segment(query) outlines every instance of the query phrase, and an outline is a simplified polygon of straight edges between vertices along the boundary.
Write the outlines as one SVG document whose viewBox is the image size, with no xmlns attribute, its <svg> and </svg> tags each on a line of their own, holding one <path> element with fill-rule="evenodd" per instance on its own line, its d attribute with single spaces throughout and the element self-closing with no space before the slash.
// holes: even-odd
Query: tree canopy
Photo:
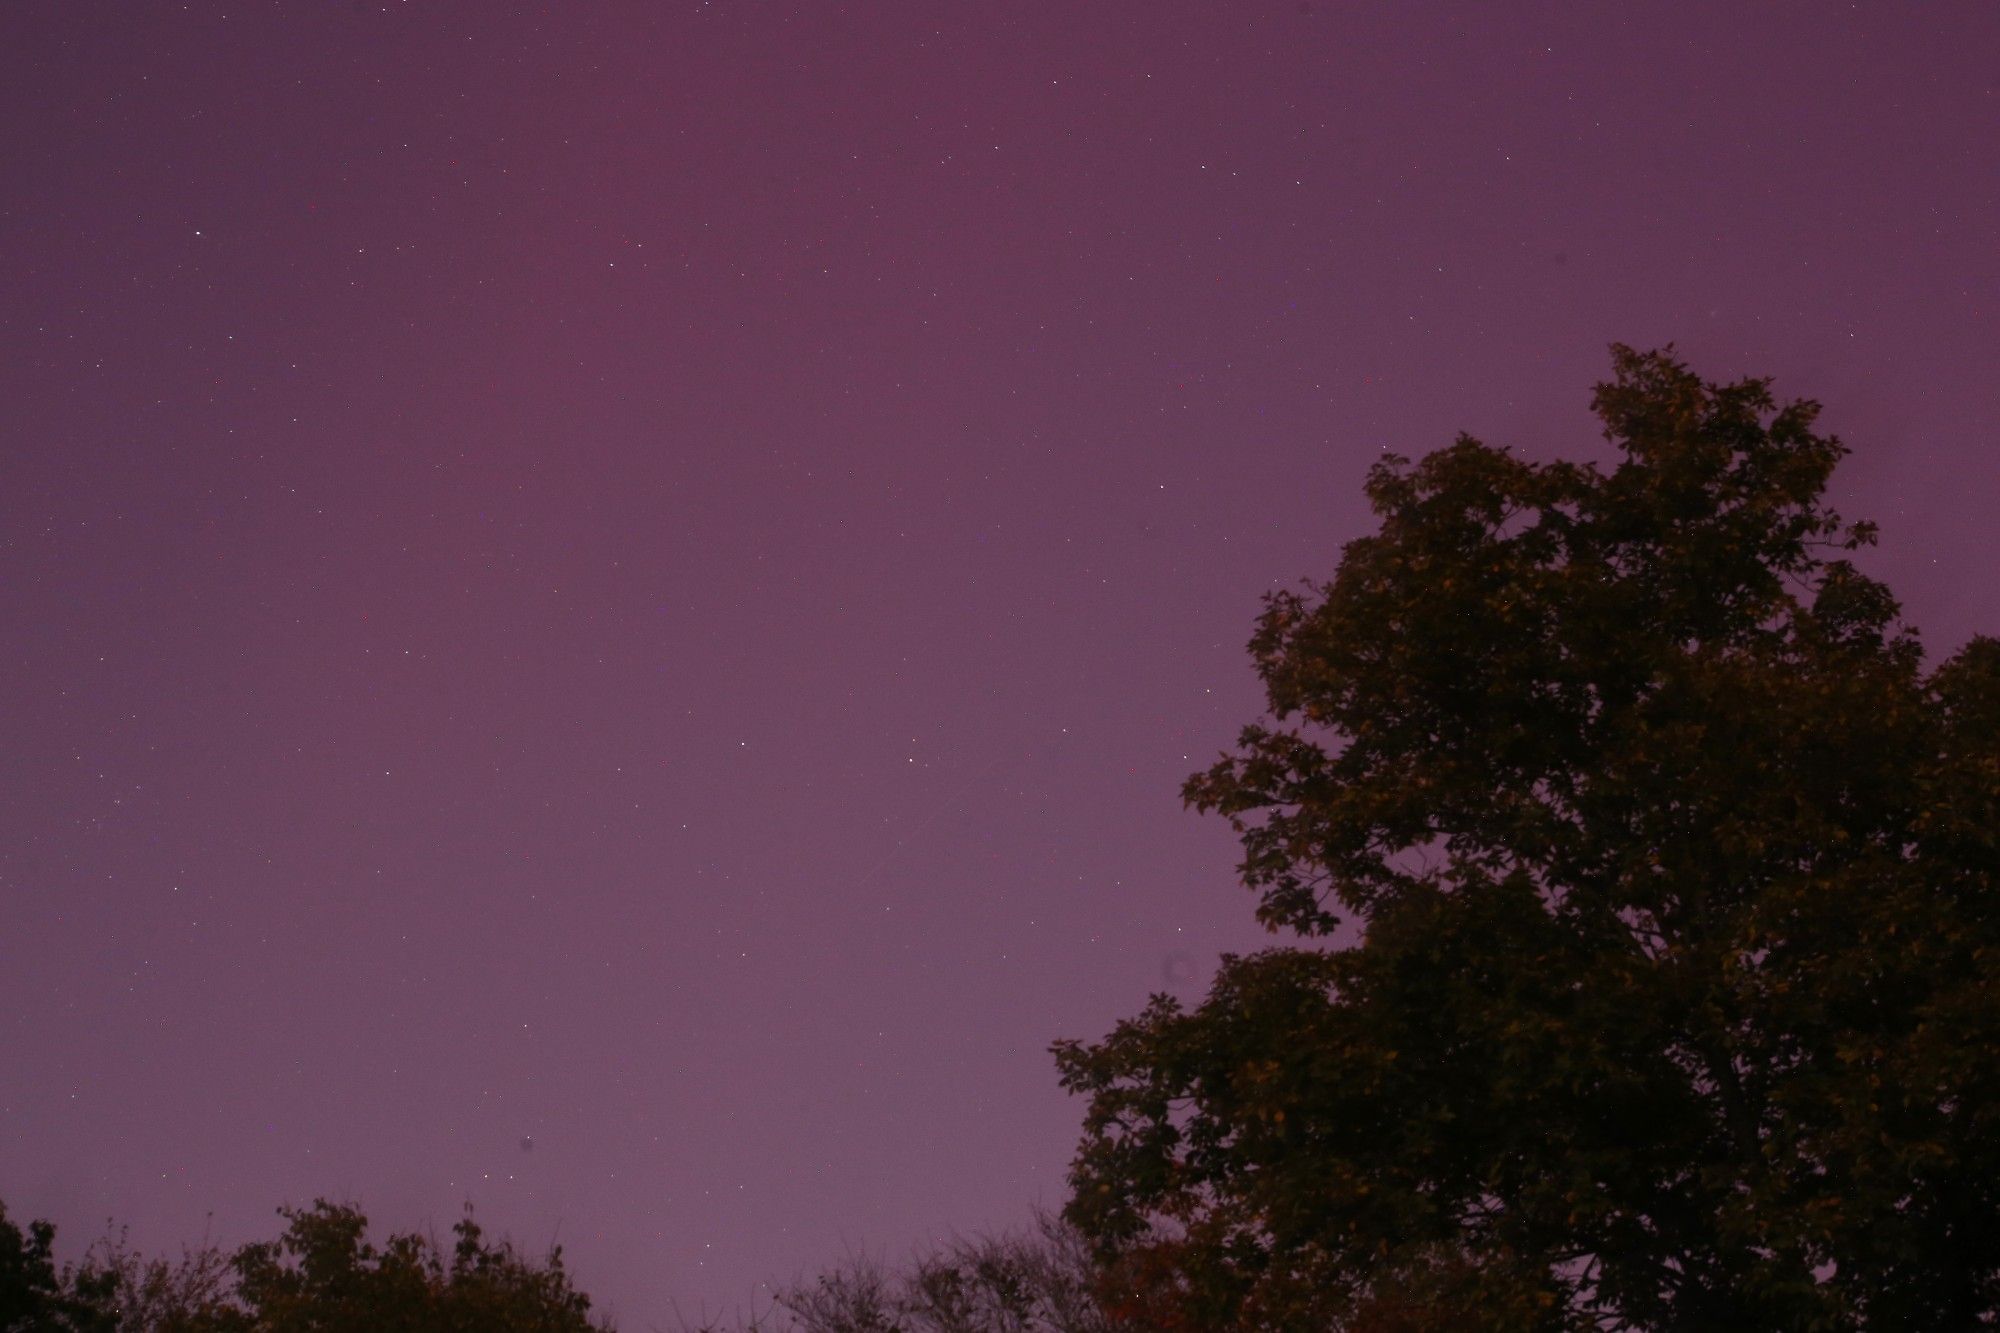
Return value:
<svg viewBox="0 0 2000 1333">
<path fill-rule="evenodd" d="M 25 1232 L 7 1216 L 5 1205 L 0 1203 L 0 1333 L 114 1333 L 116 1325 L 112 1302 L 115 1281 L 95 1269 L 73 1265 L 57 1266 L 53 1253 L 54 1226 L 43 1219 L 32 1220 Z"/>
<path fill-rule="evenodd" d="M 1296 942 L 1225 962 L 1206 1000 L 1190 1010 L 1163 994 L 1097 1044 L 1056 1043 L 1062 1082 L 1088 1104 L 1066 1215 L 1129 1275 L 1133 1316 L 1155 1328 L 1892 1329 L 1971 1327 L 2000 1313 L 2000 910 L 2000 642 L 1982 637 L 1931 665 L 1890 591 L 1847 558 L 1876 533 L 1829 510 L 1824 492 L 1846 446 L 1815 431 L 1815 402 L 1776 403 L 1767 380 L 1705 383 L 1675 356 L 1620 347 L 1592 402 L 1616 463 L 1532 462 L 1465 436 L 1416 463 L 1389 457 L 1366 480 L 1378 528 L 1346 545 L 1332 581 L 1269 595 L 1250 645 L 1269 711 L 1182 794 L 1234 826 L 1260 921 Z"/>
<path fill-rule="evenodd" d="M 412 1233 L 391 1236 L 379 1248 L 366 1240 L 367 1220 L 358 1210 L 318 1201 L 310 1210 L 282 1210 L 290 1225 L 279 1241 L 247 1245 L 234 1256 L 236 1310 L 197 1328 L 206 1333 L 392 1333 L 593 1333 L 602 1326 L 589 1317 L 590 1299 L 573 1287 L 556 1247 L 540 1262 L 528 1260 L 506 1243 L 490 1245 L 469 1214 L 456 1224 L 450 1254 L 428 1238 Z"/>
<path fill-rule="evenodd" d="M 609 1333 L 612 1323 L 589 1316 L 590 1301 L 572 1285 L 557 1249 L 538 1262 L 524 1258 L 507 1243 L 492 1244 L 468 1214 L 455 1228 L 452 1248 L 415 1233 L 394 1234 L 378 1246 L 368 1239 L 368 1221 L 357 1207 L 320 1201 L 307 1209 L 280 1209 L 287 1225 L 281 1237 L 227 1251 L 210 1244 L 184 1249 L 178 1260 L 142 1257 L 127 1247 L 122 1230 L 101 1238 L 79 1261 L 58 1266 L 53 1253 L 54 1226 L 38 1219 L 23 1233 L 0 1206 L 0 1333 Z M 1060 1219 L 1037 1208 L 1033 1231 L 954 1240 L 914 1255 L 908 1265 L 893 1269 L 864 1255 L 780 1289 L 764 1314 L 695 1322 L 677 1316 L 680 1333 L 1110 1333 L 1112 1327 L 1098 1301 L 1099 1276 L 1083 1237 Z"/>
<path fill-rule="evenodd" d="M 589 1317 L 590 1300 L 572 1285 L 557 1248 L 539 1262 L 523 1257 L 508 1242 L 488 1243 L 469 1213 L 456 1224 L 449 1254 L 433 1239 L 413 1233 L 391 1235 L 379 1247 L 367 1238 L 368 1220 L 357 1208 L 320 1201 L 306 1209 L 280 1209 L 288 1227 L 276 1241 L 251 1243 L 228 1254 L 210 1246 L 186 1252 L 179 1261 L 145 1260 L 125 1249 L 121 1238 L 106 1238 L 80 1262 L 57 1269 L 50 1251 L 55 1228 L 38 1219 L 25 1236 L 0 1213 L 0 1333 L 598 1333 L 610 1327 Z"/>
</svg>

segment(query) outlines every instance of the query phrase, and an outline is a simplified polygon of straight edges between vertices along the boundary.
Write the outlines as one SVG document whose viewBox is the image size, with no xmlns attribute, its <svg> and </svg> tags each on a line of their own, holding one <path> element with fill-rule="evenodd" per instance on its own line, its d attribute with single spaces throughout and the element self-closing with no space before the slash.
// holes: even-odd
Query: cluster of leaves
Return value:
<svg viewBox="0 0 2000 1333">
<path fill-rule="evenodd" d="M 436 1241 L 413 1234 L 393 1235 L 379 1248 L 366 1239 L 367 1220 L 358 1210 L 319 1201 L 307 1210 L 280 1210 L 289 1225 L 279 1241 L 248 1244 L 229 1255 L 211 1247 L 187 1251 L 178 1262 L 140 1259 L 117 1241 L 101 1242 L 82 1262 L 56 1269 L 50 1251 L 54 1229 L 44 1221 L 33 1222 L 26 1238 L 0 1214 L 0 1333 L 593 1333 L 610 1327 L 589 1317 L 589 1299 L 573 1287 L 555 1248 L 539 1263 L 523 1257 L 507 1243 L 489 1244 L 469 1214 L 454 1227 L 455 1242 L 448 1256 Z"/>
<path fill-rule="evenodd" d="M 115 1333 L 115 1279 L 94 1267 L 74 1265 L 57 1266 L 53 1256 L 54 1227 L 44 1219 L 31 1221 L 25 1233 L 7 1215 L 4 1204 L 0 1204 L 0 1333 Z"/>
<path fill-rule="evenodd" d="M 1874 537 L 1821 502 L 1844 446 L 1814 431 L 1815 403 L 1775 404 L 1766 381 L 1706 384 L 1672 356 L 1620 348 L 1593 407 L 1623 459 L 1613 467 L 1528 462 L 1465 437 L 1420 462 L 1385 460 L 1367 482 L 1380 530 L 1349 543 L 1332 582 L 1269 596 L 1251 647 L 1270 707 L 1233 753 L 1186 783 L 1188 804 L 1231 819 L 1262 922 L 1300 943 L 1226 961 L 1208 998 L 1191 1012 L 1164 995 L 1097 1045 L 1056 1043 L 1064 1086 L 1089 1099 L 1068 1214 L 1105 1259 L 1144 1275 L 1136 1320 L 1155 1328 L 1880 1329 L 1971 1327 L 2000 1316 L 2000 643 L 1981 637 L 1931 669 L 1890 592 L 1844 557 Z"/>
</svg>

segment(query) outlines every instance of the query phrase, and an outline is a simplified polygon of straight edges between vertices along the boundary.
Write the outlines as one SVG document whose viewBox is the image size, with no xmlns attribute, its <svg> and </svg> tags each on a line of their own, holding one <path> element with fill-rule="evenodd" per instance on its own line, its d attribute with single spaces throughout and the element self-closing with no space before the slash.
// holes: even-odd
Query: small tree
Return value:
<svg viewBox="0 0 2000 1333">
<path fill-rule="evenodd" d="M 1230 818 L 1261 921 L 1302 944 L 1225 960 L 1209 997 L 1191 1013 L 1164 995 L 1097 1045 L 1055 1044 L 1064 1086 L 1089 1099 L 1068 1214 L 1107 1259 L 1146 1261 L 1203 1328 L 1967 1328 L 2000 1315 L 2000 643 L 1980 637 L 1932 669 L 1887 589 L 1843 557 L 1875 536 L 1821 503 L 1843 445 L 1814 431 L 1815 403 L 1775 404 L 1765 380 L 1705 384 L 1672 355 L 1619 348 L 1593 408 L 1623 459 L 1614 467 L 1527 462 L 1466 437 L 1421 461 L 1384 460 L 1366 486 L 1381 527 L 1348 545 L 1332 582 L 1269 596 L 1251 646 L 1271 715 L 1184 789 L 1189 804 Z"/>
<path fill-rule="evenodd" d="M 366 1240 L 367 1220 L 357 1209 L 317 1200 L 309 1210 L 281 1209 L 289 1225 L 279 1241 L 245 1245 L 230 1261 L 236 1275 L 232 1309 L 193 1326 L 203 1333 L 456 1333 L 590 1333 L 605 1326 L 589 1318 L 590 1299 L 572 1286 L 557 1247 L 540 1263 L 521 1257 L 508 1242 L 489 1246 L 469 1212 L 454 1228 L 456 1242 L 448 1257 L 434 1240 L 414 1234 L 391 1235 L 379 1248 Z"/>
<path fill-rule="evenodd" d="M 115 1297 L 116 1279 L 89 1264 L 57 1266 L 53 1256 L 54 1225 L 40 1218 L 31 1221 L 25 1233 L 8 1218 L 4 1204 L 0 1204 L 0 1333 L 113 1333 L 118 1328 Z"/>
<path fill-rule="evenodd" d="M 1083 1237 L 1055 1216 L 1037 1213 L 1034 1232 L 958 1240 L 916 1257 L 908 1268 L 893 1275 L 866 1258 L 781 1292 L 777 1299 L 795 1333 L 1109 1333 L 1111 1326 L 1101 1311 L 1096 1294 L 1097 1274 Z"/>
<path fill-rule="evenodd" d="M 235 1275 L 228 1252 L 209 1242 L 183 1248 L 179 1259 L 146 1258 L 129 1248 L 123 1228 L 102 1238 L 86 1256 L 86 1266 L 110 1292 L 120 1333 L 198 1333 L 202 1330 L 226 1326 L 236 1308 L 231 1297 Z"/>
</svg>

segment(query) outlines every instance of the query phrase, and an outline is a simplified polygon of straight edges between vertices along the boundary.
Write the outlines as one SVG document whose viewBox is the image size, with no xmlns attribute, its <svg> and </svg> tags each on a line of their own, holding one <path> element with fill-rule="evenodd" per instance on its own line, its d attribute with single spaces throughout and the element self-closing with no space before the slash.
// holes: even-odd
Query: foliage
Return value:
<svg viewBox="0 0 2000 1333">
<path fill-rule="evenodd" d="M 539 1264 L 521 1257 L 508 1242 L 490 1246 L 469 1213 L 454 1226 L 455 1243 L 448 1257 L 437 1242 L 411 1233 L 390 1236 L 379 1248 L 366 1241 L 367 1220 L 357 1209 L 319 1201 L 307 1210 L 281 1210 L 289 1225 L 280 1241 L 245 1245 L 233 1258 L 237 1311 L 201 1328 L 221 1333 L 470 1333 L 585 1333 L 602 1326 L 589 1319 L 589 1299 L 572 1286 L 557 1247 Z"/>
<path fill-rule="evenodd" d="M 227 1251 L 208 1243 L 184 1249 L 177 1260 L 147 1259 L 128 1248 L 123 1232 L 100 1239 L 79 1264 L 58 1269 L 50 1251 L 55 1228 L 36 1221 L 25 1236 L 0 1214 L 0 1333 L 579 1333 L 611 1327 L 588 1318 L 589 1300 L 571 1286 L 557 1249 L 540 1264 L 525 1260 L 507 1244 L 489 1245 L 469 1216 L 458 1224 L 449 1256 L 436 1241 L 414 1234 L 393 1235 L 378 1247 L 367 1240 L 368 1221 L 358 1209 L 319 1201 L 304 1210 L 281 1209 L 288 1226 L 280 1238 Z M 1099 1299 L 1100 1275 L 1082 1235 L 1057 1217 L 1038 1212 L 1034 1232 L 952 1240 L 894 1272 L 864 1257 L 781 1291 L 772 1312 L 733 1325 L 680 1323 L 692 1333 L 1002 1333 L 1111 1333 Z"/>
<path fill-rule="evenodd" d="M 436 1241 L 413 1234 L 393 1235 L 379 1248 L 366 1240 L 367 1220 L 360 1210 L 319 1200 L 309 1209 L 280 1209 L 288 1228 L 277 1241 L 248 1244 L 229 1255 L 209 1245 L 185 1251 L 178 1262 L 142 1259 L 126 1248 L 122 1235 L 100 1242 L 81 1265 L 57 1271 L 49 1254 L 54 1228 L 36 1221 L 25 1243 L 0 1208 L 0 1333 L 591 1333 L 609 1326 L 590 1320 L 588 1298 L 573 1288 L 556 1248 L 540 1263 L 525 1260 L 507 1243 L 489 1244 L 469 1214 L 454 1227 L 456 1242 L 448 1257 Z"/>
<path fill-rule="evenodd" d="M 117 1327 L 111 1280 L 88 1266 L 56 1266 L 53 1256 L 54 1226 L 45 1220 L 33 1219 L 25 1233 L 7 1217 L 4 1204 L 0 1204 L 0 1333 L 112 1333 Z"/>
<path fill-rule="evenodd" d="M 1380 529 L 1348 544 L 1332 582 L 1269 595 L 1251 646 L 1270 714 L 1183 791 L 1189 805 L 1230 818 L 1262 922 L 1300 942 L 1225 961 L 1209 997 L 1191 1012 L 1163 995 L 1097 1045 L 1055 1044 L 1064 1086 L 1089 1100 L 1066 1216 L 1193 1327 L 1289 1329 L 1969 1328 L 2000 1313 L 2000 911 L 2000 642 L 1980 637 L 1931 669 L 1890 592 L 1844 557 L 1875 537 L 1822 503 L 1844 445 L 1814 432 L 1816 403 L 1775 404 L 1766 381 L 1703 383 L 1671 354 L 1614 347 L 1614 377 L 1593 398 L 1617 464 L 1531 463 L 1466 437 L 1419 462 L 1385 459 L 1366 483 Z"/>
<path fill-rule="evenodd" d="M 1038 1213 L 1034 1233 L 956 1240 L 937 1250 L 916 1256 L 910 1266 L 897 1274 L 865 1256 L 778 1294 L 778 1310 L 745 1326 L 749 1333 L 1016 1333 L 1111 1333 L 1097 1298 L 1097 1271 L 1082 1236 L 1057 1217 Z M 713 1324 L 698 1333 L 722 1333 Z"/>
<path fill-rule="evenodd" d="M 234 1277 L 229 1253 L 209 1243 L 183 1249 L 179 1260 L 147 1259 L 130 1250 L 122 1230 L 99 1241 L 86 1257 L 85 1266 L 99 1276 L 100 1285 L 108 1291 L 119 1333 L 192 1333 L 227 1326 L 235 1310 L 230 1298 Z"/>
</svg>

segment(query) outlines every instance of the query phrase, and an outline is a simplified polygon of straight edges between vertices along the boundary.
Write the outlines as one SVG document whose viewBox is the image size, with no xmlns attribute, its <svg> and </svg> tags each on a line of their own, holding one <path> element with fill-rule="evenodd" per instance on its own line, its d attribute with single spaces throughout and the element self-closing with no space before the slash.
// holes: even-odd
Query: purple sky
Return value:
<svg viewBox="0 0 2000 1333">
<path fill-rule="evenodd" d="M 1048 1042 L 1101 1033 L 1161 988 L 1196 998 L 1218 951 L 1261 945 L 1224 823 L 1182 812 L 1176 790 L 1258 711 L 1244 644 L 1266 587 L 1324 575 L 1368 522 L 1358 486 L 1382 448 L 1420 455 L 1463 429 L 1534 456 L 1603 456 L 1586 403 L 1611 341 L 1678 346 L 1710 378 L 1772 373 L 1854 446 L 1835 503 L 1883 524 L 1875 557 L 1935 650 L 2000 624 L 1993 556 L 2000 398 L 2000 9 L 1988 4 L 1353 5 L 1342 3 L 223 3 L 100 5 L 38 0 L 10 7 L 0 63 L 0 1199 L 83 1240 L 116 1215 L 147 1248 L 272 1235 L 277 1203 L 348 1195 L 385 1226 L 449 1225 L 463 1199 L 534 1247 L 557 1231 L 584 1286 L 637 1330 L 870 1250 L 1013 1224 L 1060 1200 L 1081 1110 L 1056 1087 Z"/>
</svg>

